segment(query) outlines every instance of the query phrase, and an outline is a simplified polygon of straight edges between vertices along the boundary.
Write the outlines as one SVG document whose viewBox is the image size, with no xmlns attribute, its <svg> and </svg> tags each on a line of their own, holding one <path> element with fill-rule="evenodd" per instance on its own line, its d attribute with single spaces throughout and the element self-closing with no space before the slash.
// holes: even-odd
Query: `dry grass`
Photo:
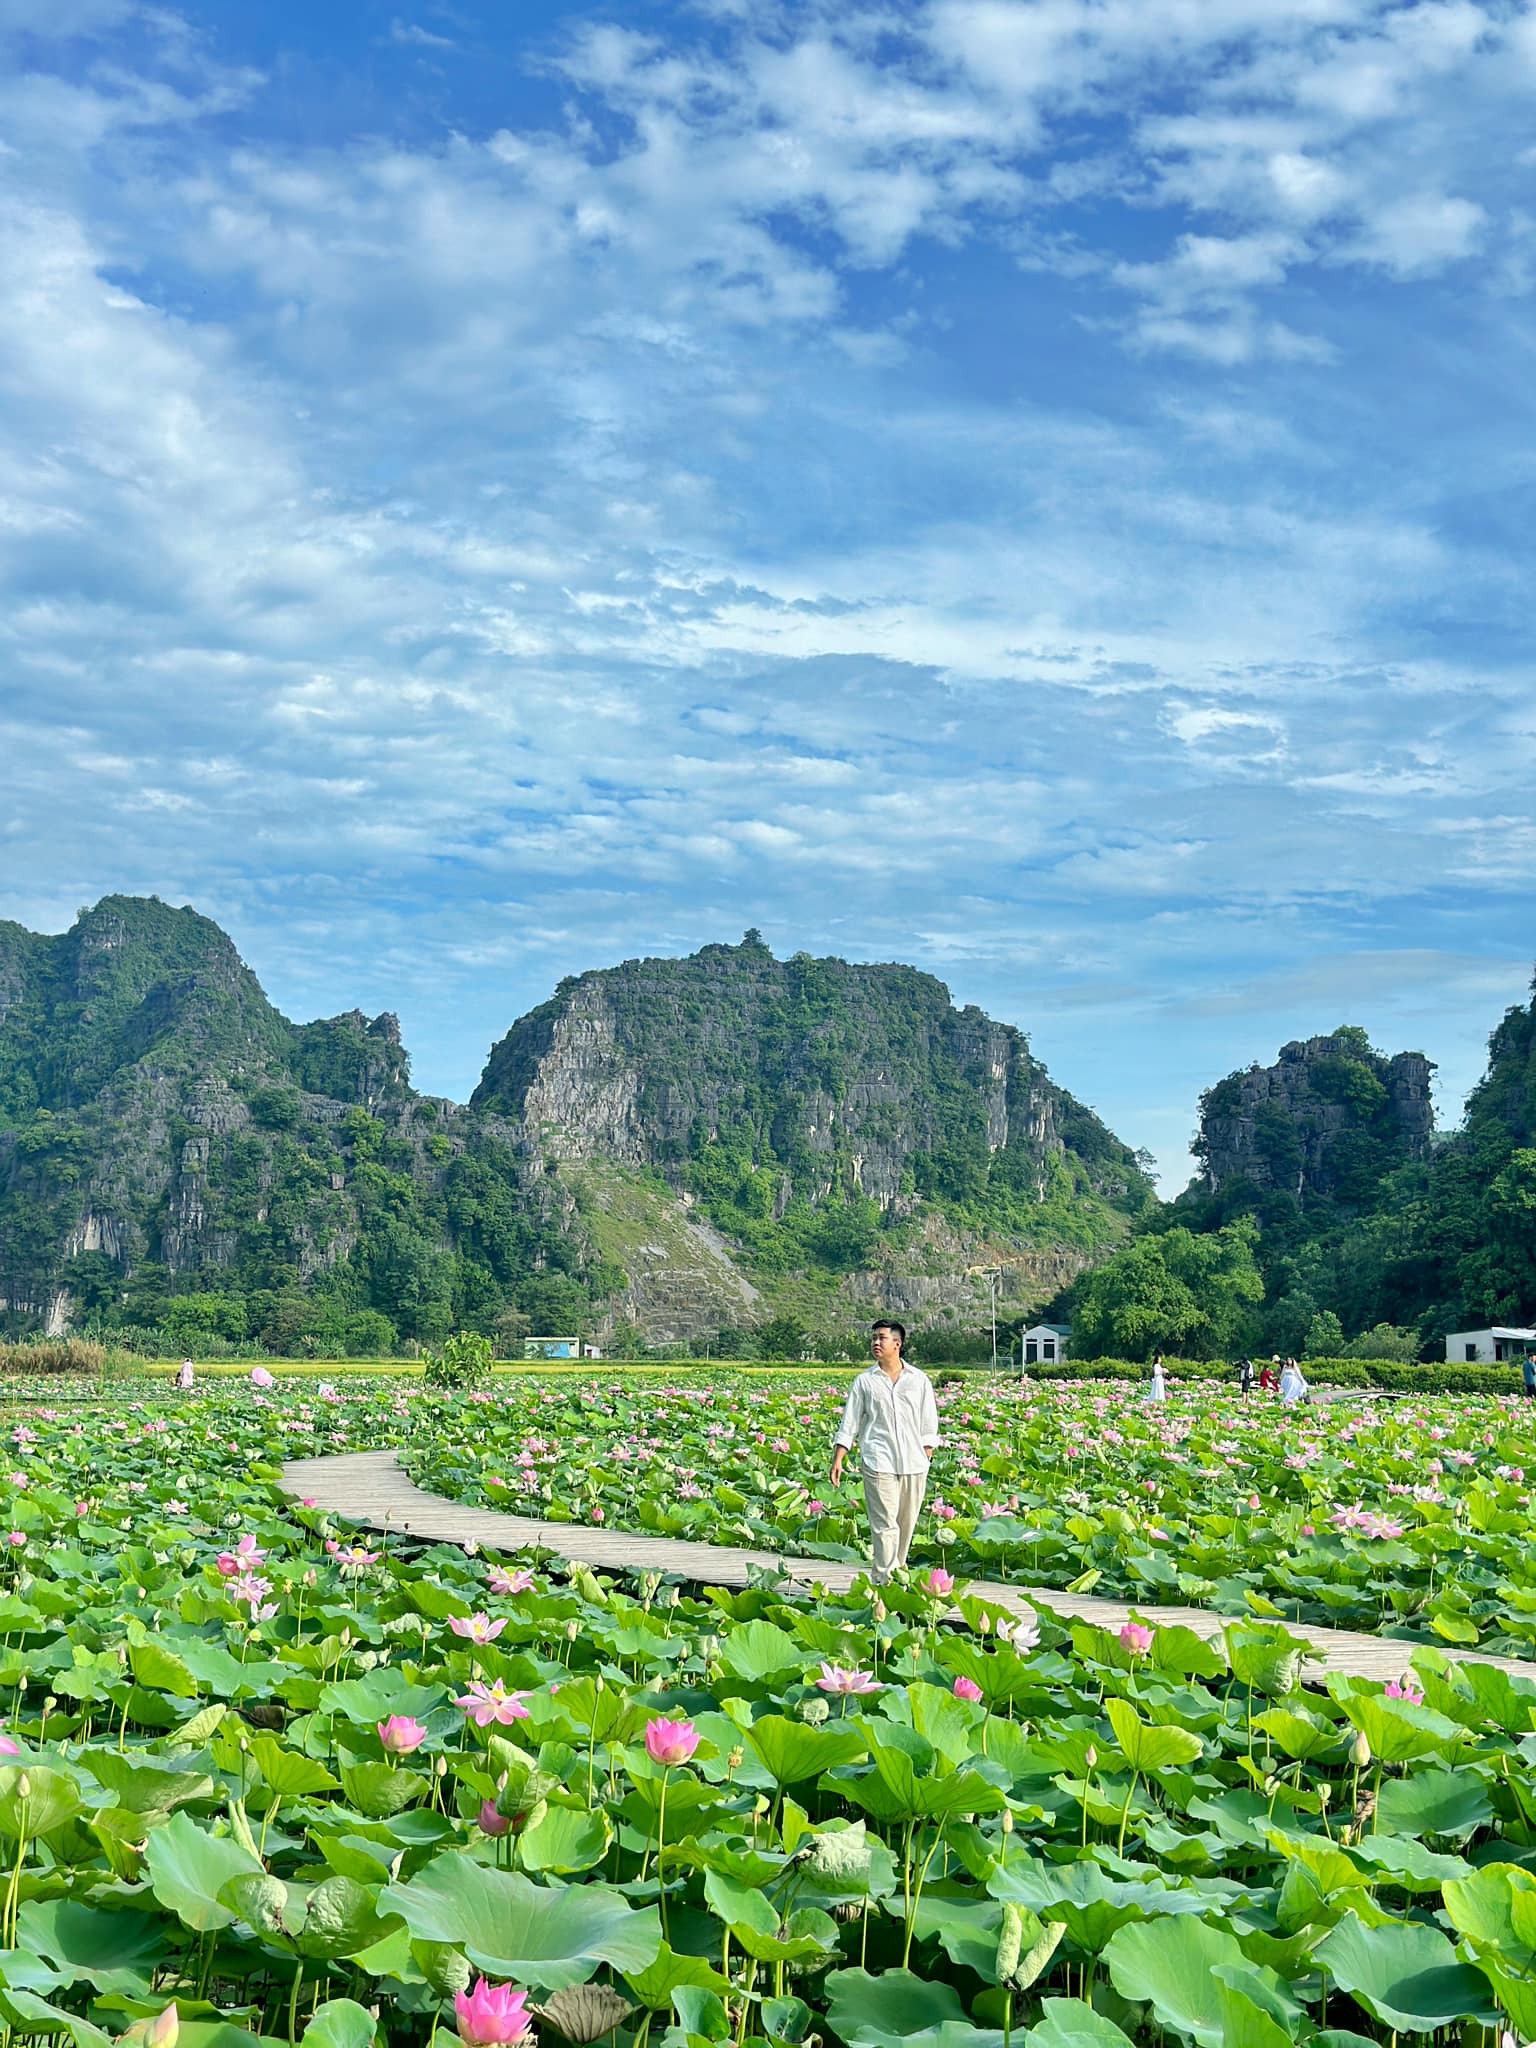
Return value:
<svg viewBox="0 0 1536 2048">
<path fill-rule="evenodd" d="M 77 1338 L 64 1338 L 20 1343 L 0 1343 L 0 1376 L 40 1377 L 62 1375 L 101 1376 L 116 1355 L 103 1343 Z"/>
</svg>

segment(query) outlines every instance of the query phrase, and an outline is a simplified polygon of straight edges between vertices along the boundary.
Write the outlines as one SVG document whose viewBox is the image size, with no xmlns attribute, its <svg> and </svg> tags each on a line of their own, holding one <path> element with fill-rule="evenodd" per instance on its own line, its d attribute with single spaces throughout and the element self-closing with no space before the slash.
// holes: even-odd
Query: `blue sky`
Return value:
<svg viewBox="0 0 1536 2048">
<path fill-rule="evenodd" d="M 421 1086 L 463 1097 L 492 1039 L 568 971 L 762 929 L 775 948 L 916 961 L 1029 1034 L 1054 1073 L 1182 1185 L 1198 1089 L 1288 1039 L 1349 1021 L 1439 1060 L 1446 1116 L 1481 1069 L 1486 1033 L 1530 979 L 1536 823 L 1528 552 L 1536 507 L 1536 15 L 1500 0 L 938 0 L 911 6 L 218 6 L 179 12 L 109 0 L 0 0 L 0 741 L 0 913 L 51 930 L 106 890 L 154 891 L 218 917 L 290 1015 L 397 1007 Z"/>
</svg>

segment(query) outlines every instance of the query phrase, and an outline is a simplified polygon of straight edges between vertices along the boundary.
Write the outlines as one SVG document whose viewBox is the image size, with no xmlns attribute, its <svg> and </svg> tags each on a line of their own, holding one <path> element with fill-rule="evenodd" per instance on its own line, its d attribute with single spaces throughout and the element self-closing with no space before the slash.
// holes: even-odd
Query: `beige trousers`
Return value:
<svg viewBox="0 0 1536 2048">
<path fill-rule="evenodd" d="M 887 1583 L 895 1569 L 906 1564 L 916 1521 L 926 1490 L 927 1472 L 896 1474 L 866 1473 L 863 1478 L 865 1503 L 872 1536 L 873 1558 L 872 1577 L 876 1583 Z"/>
</svg>

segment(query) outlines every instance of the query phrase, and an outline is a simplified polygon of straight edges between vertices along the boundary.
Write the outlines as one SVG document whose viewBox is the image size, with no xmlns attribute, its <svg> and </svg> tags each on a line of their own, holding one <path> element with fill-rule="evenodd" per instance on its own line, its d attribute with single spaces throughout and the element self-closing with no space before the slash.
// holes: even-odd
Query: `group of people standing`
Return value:
<svg viewBox="0 0 1536 2048">
<path fill-rule="evenodd" d="M 1239 1393 L 1246 1395 L 1252 1391 L 1256 1381 L 1260 1391 L 1277 1392 L 1283 1405 L 1292 1406 L 1307 1398 L 1310 1390 L 1294 1357 L 1282 1358 L 1276 1353 L 1268 1364 L 1258 1369 L 1251 1358 L 1245 1357 L 1238 1364 L 1236 1375 Z M 1153 1358 L 1148 1399 L 1156 1404 L 1167 1401 L 1167 1387 L 1162 1354 Z"/>
</svg>

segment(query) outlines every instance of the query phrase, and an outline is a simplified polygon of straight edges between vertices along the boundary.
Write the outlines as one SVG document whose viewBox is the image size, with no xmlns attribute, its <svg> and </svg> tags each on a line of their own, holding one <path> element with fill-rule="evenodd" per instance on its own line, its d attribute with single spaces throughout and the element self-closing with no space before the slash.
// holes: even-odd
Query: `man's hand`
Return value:
<svg viewBox="0 0 1536 2048">
<path fill-rule="evenodd" d="M 834 1452 L 830 1470 L 830 1483 L 834 1486 L 840 1485 L 846 1454 L 840 1445 Z"/>
</svg>

